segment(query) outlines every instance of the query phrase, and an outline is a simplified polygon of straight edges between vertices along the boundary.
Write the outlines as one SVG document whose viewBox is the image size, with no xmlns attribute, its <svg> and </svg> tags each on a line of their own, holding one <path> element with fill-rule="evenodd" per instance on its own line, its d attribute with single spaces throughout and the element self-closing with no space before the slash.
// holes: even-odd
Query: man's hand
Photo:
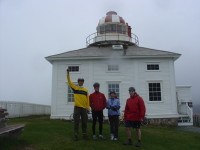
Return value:
<svg viewBox="0 0 200 150">
<path fill-rule="evenodd" d="M 87 114 L 90 114 L 91 113 L 90 109 L 87 109 Z"/>
<path fill-rule="evenodd" d="M 115 107 L 112 107 L 110 108 L 114 111 L 115 111 L 119 110 Z"/>
<path fill-rule="evenodd" d="M 68 73 L 69 75 L 70 69 L 65 70 L 67 71 L 67 75 Z"/>
</svg>

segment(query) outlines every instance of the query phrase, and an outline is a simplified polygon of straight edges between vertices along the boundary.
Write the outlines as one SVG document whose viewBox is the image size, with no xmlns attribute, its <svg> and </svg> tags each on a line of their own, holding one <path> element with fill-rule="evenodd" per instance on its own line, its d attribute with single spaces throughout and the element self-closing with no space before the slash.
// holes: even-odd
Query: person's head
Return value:
<svg viewBox="0 0 200 150">
<path fill-rule="evenodd" d="M 134 87 L 130 87 L 129 90 L 129 92 L 130 96 L 134 96 L 135 92 L 135 88 Z"/>
<path fill-rule="evenodd" d="M 111 91 L 110 94 L 110 98 L 112 99 L 116 98 L 116 93 L 113 91 Z"/>
<path fill-rule="evenodd" d="M 79 86 L 83 86 L 84 82 L 84 79 L 82 78 L 78 78 L 78 84 Z"/>
<path fill-rule="evenodd" d="M 100 84 L 97 82 L 96 81 L 93 85 L 95 91 L 98 92 L 99 92 Z"/>
</svg>

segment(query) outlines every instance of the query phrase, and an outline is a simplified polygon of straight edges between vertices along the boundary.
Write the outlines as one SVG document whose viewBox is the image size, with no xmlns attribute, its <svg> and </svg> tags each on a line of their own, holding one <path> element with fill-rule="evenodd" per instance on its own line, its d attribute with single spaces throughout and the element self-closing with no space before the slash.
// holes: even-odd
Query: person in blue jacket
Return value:
<svg viewBox="0 0 200 150">
<path fill-rule="evenodd" d="M 119 121 L 120 109 L 119 111 L 120 107 L 120 104 L 119 99 L 116 98 L 116 93 L 113 91 L 110 92 L 110 97 L 107 101 L 107 105 L 106 107 L 108 110 L 108 116 L 110 124 L 110 130 L 111 140 L 118 140 L 118 131 Z"/>
</svg>

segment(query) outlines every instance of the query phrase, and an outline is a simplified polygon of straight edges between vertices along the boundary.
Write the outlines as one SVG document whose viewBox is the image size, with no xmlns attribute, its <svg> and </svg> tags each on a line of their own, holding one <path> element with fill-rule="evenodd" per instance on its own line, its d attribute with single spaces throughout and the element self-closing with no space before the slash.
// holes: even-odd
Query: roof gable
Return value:
<svg viewBox="0 0 200 150">
<path fill-rule="evenodd" d="M 145 57 L 170 57 L 175 59 L 175 60 L 180 57 L 181 54 L 166 51 L 151 49 L 142 47 L 134 46 L 130 46 L 125 50 L 113 50 L 111 46 L 107 47 L 89 47 L 81 49 L 69 51 L 62 53 L 46 57 L 47 61 L 56 60 L 77 59 L 81 59 L 88 58 L 86 59 L 93 58 L 109 58 L 114 56 L 119 57 L 125 57 L 123 58 L 130 57 L 142 58 Z"/>
</svg>

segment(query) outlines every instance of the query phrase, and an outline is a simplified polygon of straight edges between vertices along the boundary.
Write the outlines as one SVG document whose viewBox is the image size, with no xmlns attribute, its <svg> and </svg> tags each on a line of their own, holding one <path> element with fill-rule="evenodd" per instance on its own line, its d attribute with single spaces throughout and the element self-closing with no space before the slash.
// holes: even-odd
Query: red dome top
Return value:
<svg viewBox="0 0 200 150">
<path fill-rule="evenodd" d="M 125 24 L 125 22 L 123 18 L 117 15 L 118 14 L 114 11 L 110 11 L 106 13 L 106 17 L 103 17 L 103 18 L 99 20 L 99 25 L 101 25 L 105 23 L 113 23 L 111 22 L 116 23 L 120 23 Z"/>
</svg>

